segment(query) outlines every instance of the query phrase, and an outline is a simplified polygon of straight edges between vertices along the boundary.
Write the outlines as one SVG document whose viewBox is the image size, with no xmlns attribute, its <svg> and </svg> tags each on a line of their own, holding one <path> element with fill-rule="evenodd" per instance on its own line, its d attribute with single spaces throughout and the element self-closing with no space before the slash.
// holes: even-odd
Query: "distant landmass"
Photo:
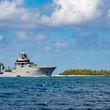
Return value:
<svg viewBox="0 0 110 110">
<path fill-rule="evenodd" d="M 60 75 L 85 75 L 83 76 L 88 75 L 92 75 L 90 76 L 94 75 L 105 76 L 110 76 L 110 70 L 96 70 L 82 69 L 73 69 L 69 70 L 65 70 L 62 74 L 61 72 Z"/>
</svg>

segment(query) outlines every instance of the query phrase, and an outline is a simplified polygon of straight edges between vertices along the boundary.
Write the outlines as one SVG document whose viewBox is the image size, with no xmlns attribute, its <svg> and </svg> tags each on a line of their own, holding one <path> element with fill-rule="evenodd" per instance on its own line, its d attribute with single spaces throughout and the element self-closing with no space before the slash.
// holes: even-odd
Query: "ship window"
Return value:
<svg viewBox="0 0 110 110">
<path fill-rule="evenodd" d="M 32 65 L 29 65 L 29 67 L 32 67 Z"/>
<path fill-rule="evenodd" d="M 24 67 L 23 63 L 21 66 L 22 67 Z"/>
</svg>

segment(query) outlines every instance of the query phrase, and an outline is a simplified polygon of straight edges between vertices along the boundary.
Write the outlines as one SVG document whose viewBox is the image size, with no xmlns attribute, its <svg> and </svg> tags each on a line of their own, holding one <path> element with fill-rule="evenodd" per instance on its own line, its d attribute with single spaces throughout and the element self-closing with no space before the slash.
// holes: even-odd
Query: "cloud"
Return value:
<svg viewBox="0 0 110 110">
<path fill-rule="evenodd" d="M 53 4 L 50 5 L 44 8 L 45 9 L 41 8 L 37 9 L 38 8 L 37 6 L 35 10 L 34 8 L 27 9 L 29 8 L 24 7 L 26 1 L 24 0 L 1 0 L 0 5 L 0 27 L 3 28 L 3 27 L 8 28 L 28 29 L 31 30 L 38 28 L 47 28 L 47 26 L 62 26 L 66 25 L 70 26 L 74 26 L 78 25 L 78 26 L 82 25 L 87 24 L 91 25 L 96 26 L 98 25 L 103 27 L 106 25 L 110 25 L 109 21 L 110 15 L 110 7 L 108 4 L 109 1 L 107 0 L 53 0 Z M 46 3 L 45 6 L 47 5 Z"/>
<path fill-rule="evenodd" d="M 21 17 L 23 13 L 26 13 L 26 10 L 22 8 L 18 8 L 16 2 L 11 1 L 13 2 L 7 1 L 2 1 L 0 4 L 0 20 L 14 19 L 18 17 L 18 19 L 21 14 Z"/>
<path fill-rule="evenodd" d="M 0 50 L 4 48 L 9 46 L 10 44 L 11 42 L 12 44 L 12 40 L 9 36 L 7 31 L 0 30 Z"/>
<path fill-rule="evenodd" d="M 96 33 L 92 31 L 93 32 L 80 32 L 78 36 L 77 34 L 77 37 L 73 40 L 75 40 L 75 45 L 77 49 L 99 49 L 100 47 L 100 42 L 99 44 L 100 41 L 99 36 L 96 34 L 98 33 Z"/>
<path fill-rule="evenodd" d="M 23 30 L 21 31 L 17 31 L 16 34 L 17 38 L 23 41 L 26 41 L 31 42 L 32 41 L 36 43 L 40 43 L 47 40 L 48 38 L 48 36 L 42 33 L 36 33 L 35 31 L 31 31 Z"/>
<path fill-rule="evenodd" d="M 5 37 L 2 35 L 0 35 L 0 42 L 4 42 L 3 41 Z"/>
<path fill-rule="evenodd" d="M 24 0 L 13 0 L 13 2 L 14 2 L 18 5 L 23 5 L 24 4 Z"/>
<path fill-rule="evenodd" d="M 45 41 L 47 38 L 47 36 L 43 34 L 36 34 L 38 35 L 34 36 L 34 40 L 39 41 Z"/>
<path fill-rule="evenodd" d="M 69 47 L 69 43 L 63 40 L 59 40 L 61 41 L 56 41 L 55 43 L 55 47 L 58 49 L 64 49 Z"/>
<path fill-rule="evenodd" d="M 27 40 L 28 36 L 27 32 L 23 31 L 18 31 L 17 33 L 17 37 L 21 40 Z"/>
<path fill-rule="evenodd" d="M 99 6 L 101 5 L 102 1 L 103 0 L 54 0 L 54 2 L 55 6 L 56 6 L 54 11 L 51 15 L 50 17 L 44 15 L 42 18 L 44 22 L 46 22 L 50 24 L 51 25 L 57 26 L 64 25 L 69 25 L 73 24 L 73 25 L 77 24 L 81 24 L 81 23 L 90 21 L 95 19 L 99 17 L 101 13 L 100 10 Z"/>
<path fill-rule="evenodd" d="M 45 43 L 44 48 L 43 46 L 43 51 L 48 52 L 60 52 L 58 51 L 69 49 L 70 45 L 70 42 L 62 39 L 63 40 L 52 41 Z"/>
<path fill-rule="evenodd" d="M 36 23 L 39 16 L 40 15 L 36 12 L 35 14 L 35 12 L 30 10 L 23 7 L 23 0 L 10 0 L 12 1 L 6 0 L 4 0 L 0 2 L 0 27 L 5 27 L 14 28 L 12 27 L 17 28 L 31 28 L 35 26 L 36 26 L 37 23 Z M 33 15 L 33 19 L 32 17 Z"/>
</svg>

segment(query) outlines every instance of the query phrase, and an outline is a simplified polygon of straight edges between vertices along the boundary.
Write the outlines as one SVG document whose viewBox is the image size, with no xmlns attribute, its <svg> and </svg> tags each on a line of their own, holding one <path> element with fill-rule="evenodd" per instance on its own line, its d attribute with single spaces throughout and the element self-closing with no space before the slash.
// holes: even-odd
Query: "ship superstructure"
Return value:
<svg viewBox="0 0 110 110">
<path fill-rule="evenodd" d="M 57 68 L 55 67 L 41 67 L 36 64 L 35 65 L 32 61 L 31 63 L 30 60 L 27 55 L 27 54 L 23 52 L 24 53 L 19 54 L 19 57 L 17 59 L 15 63 L 15 67 L 12 69 L 9 68 L 5 70 L 3 68 L 2 70 L 3 64 L 1 64 L 0 68 L 1 66 L 1 69 L 0 70 L 2 74 L 0 74 L 0 76 L 5 76 L 14 77 L 18 76 L 16 77 L 43 77 L 47 76 L 47 77 L 52 75 L 52 72 Z"/>
</svg>

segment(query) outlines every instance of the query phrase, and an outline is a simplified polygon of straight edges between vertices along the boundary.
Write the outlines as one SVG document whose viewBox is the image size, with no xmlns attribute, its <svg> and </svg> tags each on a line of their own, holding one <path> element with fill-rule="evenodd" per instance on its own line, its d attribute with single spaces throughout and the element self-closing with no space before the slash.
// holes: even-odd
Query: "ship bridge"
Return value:
<svg viewBox="0 0 110 110">
<path fill-rule="evenodd" d="M 29 64 L 30 63 L 30 59 L 28 58 L 27 54 L 23 52 L 24 53 L 19 54 L 19 58 L 17 59 L 15 64 L 21 65 L 25 64 Z"/>
</svg>

